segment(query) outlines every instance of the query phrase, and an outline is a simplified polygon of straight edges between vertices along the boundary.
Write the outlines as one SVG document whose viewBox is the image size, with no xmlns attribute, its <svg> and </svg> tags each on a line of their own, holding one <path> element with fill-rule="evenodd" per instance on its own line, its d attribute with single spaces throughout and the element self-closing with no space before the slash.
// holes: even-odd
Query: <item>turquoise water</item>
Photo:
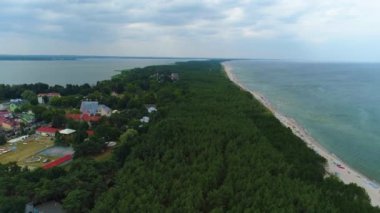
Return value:
<svg viewBox="0 0 380 213">
<path fill-rule="evenodd" d="M 380 181 L 380 64 L 350 63 L 315 63 L 272 61 L 231 61 L 226 63 L 231 66 L 236 77 L 246 88 L 260 92 L 269 99 L 275 108 L 283 114 L 293 118 L 307 130 L 321 145 L 347 163 L 370 178 Z"/>
<path fill-rule="evenodd" d="M 116 70 L 129 69 L 137 67 L 143 67 L 153 65 L 171 64 L 180 61 L 187 60 L 185 59 L 157 59 L 121 58 L 82 58 L 84 59 L 68 60 L 0 60 L 0 84 L 15 84 L 36 83 L 40 82 L 52 85 L 57 84 L 61 85 L 72 84 L 81 84 L 85 83 L 94 84 L 98 81 L 108 79 L 113 75 L 117 74 Z"/>
</svg>

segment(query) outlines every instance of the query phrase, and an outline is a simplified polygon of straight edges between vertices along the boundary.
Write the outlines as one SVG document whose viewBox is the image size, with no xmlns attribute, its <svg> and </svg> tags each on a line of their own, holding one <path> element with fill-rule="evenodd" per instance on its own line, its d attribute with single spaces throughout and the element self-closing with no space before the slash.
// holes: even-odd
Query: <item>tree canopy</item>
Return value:
<svg viewBox="0 0 380 213">
<path fill-rule="evenodd" d="M 225 77 L 219 61 L 205 61 L 178 63 L 172 66 L 151 67 L 157 72 L 163 71 L 176 72 L 181 76 L 180 81 L 164 88 L 156 93 L 161 107 L 146 133 L 130 139 L 123 134 L 121 138 L 124 142 L 115 153 L 124 162 L 114 186 L 98 198 L 93 212 L 150 212 L 154 211 L 165 212 L 335 212 L 379 212 L 379 209 L 371 206 L 367 195 L 364 190 L 353 184 L 345 185 L 334 177 L 325 177 L 324 165 L 326 161 L 306 146 L 304 142 L 293 134 L 290 129 L 283 126 L 272 114 L 247 92 L 242 91 Z"/>
<path fill-rule="evenodd" d="M 89 126 L 79 122 L 68 122 L 67 125 L 77 128 L 80 134 L 72 140 L 77 153 L 74 161 L 65 167 L 52 168 L 48 170 L 38 169 L 32 171 L 22 168 L 13 163 L 0 166 L 0 212 L 23 212 L 25 203 L 32 201 L 38 203 L 54 200 L 61 202 L 68 212 L 246 212 L 380 212 L 379 208 L 371 206 L 367 195 L 363 189 L 353 184 L 346 185 L 333 176 L 326 176 L 324 166 L 326 161 L 306 146 L 304 142 L 285 127 L 264 107 L 247 92 L 243 91 L 229 81 L 224 74 L 219 61 L 204 61 L 182 62 L 173 65 L 155 66 L 124 71 L 109 80 L 100 82 L 94 88 L 88 85 L 76 86 L 72 85 L 48 87 L 42 85 L 20 86 L 20 88 L 32 88 L 36 91 L 54 90 L 73 96 L 90 94 L 109 102 L 120 111 L 94 125 L 95 134 L 86 141 L 84 132 Z M 108 140 L 117 140 L 118 144 L 110 159 L 101 161 L 93 160 L 92 155 L 101 151 Z M 149 115 L 150 123 L 142 125 L 139 118 L 147 113 L 143 105 L 153 102 L 158 105 L 158 112 Z M 33 106 L 34 111 L 39 113 L 39 117 L 54 120 L 53 115 L 43 115 L 44 107 Z M 12 91 L 18 93 L 19 89 L 0 85 L 0 95 L 7 96 L 1 91 Z M 173 82 L 168 76 L 174 72 L 180 74 L 180 80 Z M 62 143 L 62 138 L 57 133 L 57 143 Z M 62 106 L 59 100 L 51 99 L 57 102 L 57 108 Z M 61 124 L 59 116 L 56 123 Z M 111 93 L 118 93 L 111 98 Z"/>
</svg>

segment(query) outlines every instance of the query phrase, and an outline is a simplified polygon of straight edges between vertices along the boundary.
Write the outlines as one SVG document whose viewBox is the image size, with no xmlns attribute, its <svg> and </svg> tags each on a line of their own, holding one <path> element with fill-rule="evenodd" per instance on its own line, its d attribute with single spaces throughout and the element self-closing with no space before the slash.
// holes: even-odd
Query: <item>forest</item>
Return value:
<svg viewBox="0 0 380 213">
<path fill-rule="evenodd" d="M 226 77 L 219 60 L 182 62 L 173 65 L 155 66 L 125 71 L 111 79 L 99 83 L 95 86 L 78 86 L 62 87 L 60 92 L 68 96 L 97 94 L 98 98 L 111 99 L 110 92 L 125 93 L 125 101 L 110 101 L 120 110 L 125 109 L 123 116 L 111 118 L 109 122 L 111 126 L 120 130 L 114 137 L 118 138 L 118 147 L 114 150 L 111 158 L 103 161 L 96 161 L 86 155 L 77 157 L 69 166 L 45 170 L 39 169 L 31 171 L 13 164 L 0 165 L 0 212 L 22 212 L 26 201 L 43 202 L 54 200 L 62 203 L 66 212 L 245 212 L 380 212 L 380 208 L 372 207 L 365 191 L 354 184 L 346 185 L 333 176 L 326 175 L 324 168 L 325 160 L 307 147 L 305 143 L 279 122 L 272 114 L 247 92 L 241 90 Z M 159 111 L 153 115 L 149 124 L 140 128 L 134 123 L 132 114 L 139 113 L 141 105 L 152 102 L 156 103 Z M 17 89 L 3 85 L 0 90 L 13 90 L 15 96 L 23 93 Z M 171 73 L 179 73 L 179 80 L 173 82 L 166 78 Z M 29 90 L 39 93 L 34 87 L 25 85 Z M 2 93 L 1 97 L 8 98 L 9 94 Z M 44 91 L 53 90 L 47 86 Z"/>
</svg>

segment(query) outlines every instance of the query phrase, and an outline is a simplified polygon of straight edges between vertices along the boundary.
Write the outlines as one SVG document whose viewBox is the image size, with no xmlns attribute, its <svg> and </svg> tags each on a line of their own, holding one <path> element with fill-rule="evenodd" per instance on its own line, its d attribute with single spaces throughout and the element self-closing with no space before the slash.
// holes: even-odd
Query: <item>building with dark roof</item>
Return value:
<svg viewBox="0 0 380 213">
<path fill-rule="evenodd" d="M 38 204 L 36 205 L 32 202 L 26 204 L 25 209 L 25 213 L 65 213 L 65 212 L 61 204 L 55 201 L 49 201 L 49 202 Z"/>
<path fill-rule="evenodd" d="M 99 103 L 96 101 L 82 101 L 80 109 L 80 112 L 84 114 L 94 115 L 97 114 L 98 108 L 99 107 Z"/>
</svg>

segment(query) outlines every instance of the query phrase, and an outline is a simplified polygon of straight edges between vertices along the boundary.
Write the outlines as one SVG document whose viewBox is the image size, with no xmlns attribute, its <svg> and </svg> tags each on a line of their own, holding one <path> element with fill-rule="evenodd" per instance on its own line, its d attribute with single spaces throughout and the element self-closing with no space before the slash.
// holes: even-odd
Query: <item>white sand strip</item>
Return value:
<svg viewBox="0 0 380 213">
<path fill-rule="evenodd" d="M 323 148 L 314 138 L 310 136 L 304 128 L 297 123 L 294 119 L 286 117 L 277 111 L 264 96 L 257 92 L 251 91 L 243 86 L 236 78 L 233 73 L 231 67 L 226 64 L 227 63 L 222 63 L 224 70 L 227 75 L 229 79 L 242 89 L 249 92 L 259 101 L 274 114 L 275 117 L 285 126 L 290 128 L 294 134 L 300 138 L 306 143 L 308 147 L 312 149 L 321 156 L 325 158 L 327 161 L 325 168 L 327 173 L 336 176 L 346 184 L 354 183 L 361 187 L 365 189 L 369 196 L 371 200 L 372 205 L 376 206 L 380 206 L 380 184 L 376 183 L 375 181 L 371 180 L 362 174 L 351 168 L 345 163 L 332 153 Z"/>
</svg>

